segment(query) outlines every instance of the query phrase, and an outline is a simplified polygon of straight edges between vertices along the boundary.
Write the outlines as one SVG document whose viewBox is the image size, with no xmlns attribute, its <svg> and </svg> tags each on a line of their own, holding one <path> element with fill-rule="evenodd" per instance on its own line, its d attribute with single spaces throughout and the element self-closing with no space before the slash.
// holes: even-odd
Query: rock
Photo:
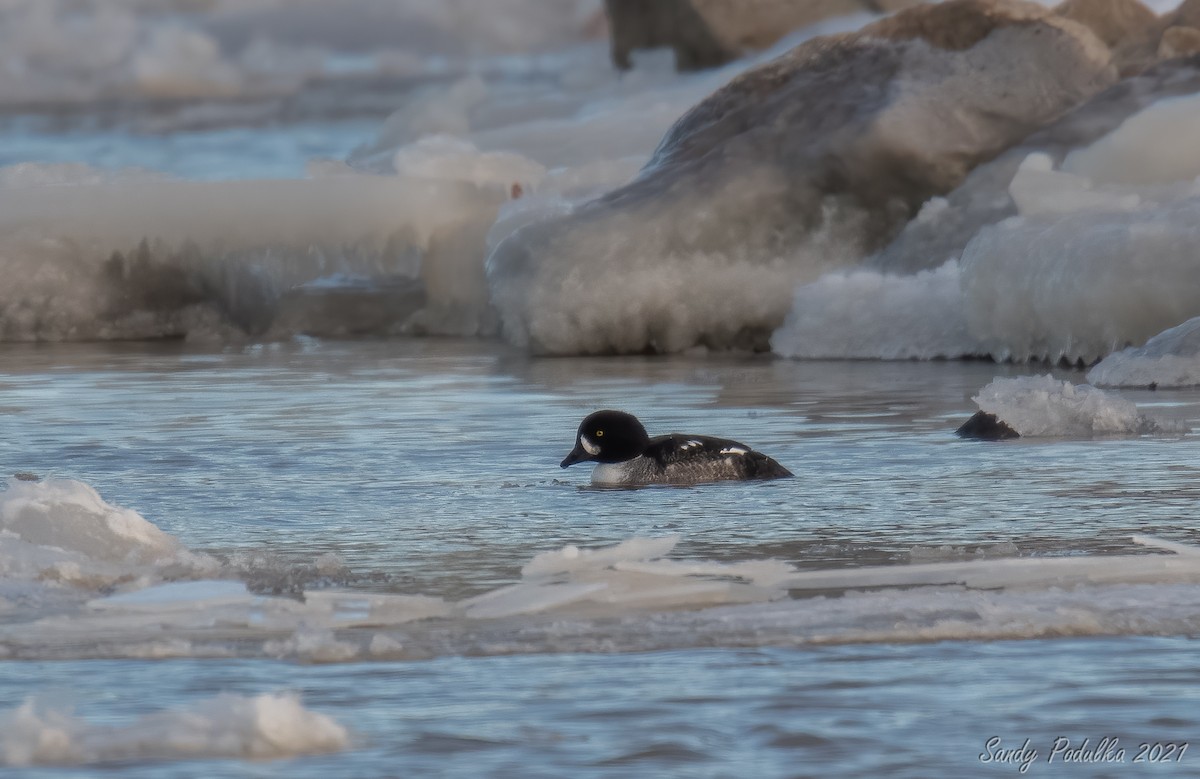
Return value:
<svg viewBox="0 0 1200 779">
<path fill-rule="evenodd" d="M 1179 26 L 1171 26 L 1164 31 L 1160 41 L 1157 56 L 1161 59 L 1170 59 L 1194 55 L 1200 52 L 1200 29 L 1195 27 Z"/>
<path fill-rule="evenodd" d="M 1200 0 L 1185 0 L 1173 11 L 1163 15 L 1160 25 L 1162 30 L 1156 55 L 1162 60 L 1193 55 L 1200 52 Z"/>
<path fill-rule="evenodd" d="M 671 352 L 698 346 L 762 349 L 789 309 L 795 284 L 856 262 L 891 239 L 929 197 L 950 191 L 974 168 L 1111 84 L 1116 79 L 1108 48 L 1087 28 L 1033 3 L 995 0 L 951 0 L 904 11 L 852 33 L 814 39 L 737 78 L 686 113 L 668 133 L 637 180 L 565 216 L 526 227 L 500 244 L 488 260 L 489 282 L 508 339 L 548 353 Z"/>
<path fill-rule="evenodd" d="M 1200 0 L 1184 0 L 1175 10 L 1163 16 L 1166 28 L 1174 26 L 1200 28 Z"/>
<path fill-rule="evenodd" d="M 978 411 L 957 429 L 954 434 L 962 438 L 982 440 L 1007 440 L 1021 437 L 1019 433 L 1000 419 L 996 415 L 982 411 Z"/>
<path fill-rule="evenodd" d="M 605 0 L 610 25 L 613 62 L 622 70 L 631 67 L 630 55 L 633 50 L 664 47 L 675 50 L 677 69 L 692 70 L 718 66 L 752 51 L 766 49 L 790 32 L 828 18 L 866 12 L 875 13 L 889 12 L 917 4 L 920 0 Z"/>
<path fill-rule="evenodd" d="M 1109 88 L 1055 122 L 1036 132 L 994 159 L 974 169 L 960 185 L 941 200 L 938 207 L 924 211 L 921 218 L 909 222 L 889 245 L 867 261 L 868 266 L 891 273 L 908 274 L 938 267 L 948 260 L 960 257 L 967 244 L 984 226 L 996 223 L 1018 213 L 1008 189 L 1019 166 L 1032 153 L 1047 154 L 1057 169 L 1071 150 L 1087 146 L 1114 130 L 1127 119 L 1160 99 L 1200 93 L 1200 57 L 1194 57 L 1164 62 Z"/>
<path fill-rule="evenodd" d="M 620 69 L 627 70 L 632 64 L 630 55 L 635 49 L 670 48 L 675 52 L 677 70 L 685 71 L 718 66 L 736 57 L 737 53 L 726 48 L 720 43 L 707 23 L 687 0 L 659 0 L 653 3 L 642 0 L 604 0 L 609 20 L 610 36 L 613 63 Z"/>
<path fill-rule="evenodd" d="M 1161 24 L 1156 14 L 1137 0 L 1066 0 L 1053 9 L 1057 14 L 1085 25 L 1112 50 L 1115 64 L 1122 75 L 1130 75 L 1156 63 Z"/>
</svg>

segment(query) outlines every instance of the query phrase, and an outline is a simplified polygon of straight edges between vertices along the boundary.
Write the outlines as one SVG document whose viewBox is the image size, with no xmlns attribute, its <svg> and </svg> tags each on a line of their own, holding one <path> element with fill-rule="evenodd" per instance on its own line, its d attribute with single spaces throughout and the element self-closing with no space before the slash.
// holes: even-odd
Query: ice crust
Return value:
<svg viewBox="0 0 1200 779">
<path fill-rule="evenodd" d="M 909 276 L 901 276 L 865 269 L 829 274 L 796 290 L 792 306 L 784 325 L 771 336 L 772 351 L 782 356 L 800 358 L 930 359 L 953 358 L 987 353 L 984 345 L 970 334 L 961 289 L 958 262 L 950 261 L 938 269 Z"/>
<path fill-rule="evenodd" d="M 1140 347 L 1131 347 L 1109 355 L 1089 371 L 1087 379 L 1095 385 L 1113 387 L 1153 387 L 1160 388 L 1200 386 L 1200 317 L 1196 317 L 1156 335 Z"/>
<path fill-rule="evenodd" d="M 0 593 L 25 602 L 137 582 L 142 586 L 167 576 L 215 572 L 216 562 L 204 555 L 195 554 L 134 511 L 115 507 L 104 501 L 91 487 L 78 481 L 56 479 L 40 482 L 12 480 L 0 494 Z"/>
<path fill-rule="evenodd" d="M 1200 296 L 1193 245 L 1199 238 L 1196 216 L 1200 213 L 1200 197 L 1190 196 L 1133 209 L 1091 209 L 1059 214 L 1040 213 L 1008 220 L 982 230 L 966 249 L 962 263 L 962 282 L 970 328 L 995 358 L 1064 360 L 1090 363 L 1130 344 L 1139 344 L 1159 332 L 1192 317 L 1200 308 Z"/>
</svg>

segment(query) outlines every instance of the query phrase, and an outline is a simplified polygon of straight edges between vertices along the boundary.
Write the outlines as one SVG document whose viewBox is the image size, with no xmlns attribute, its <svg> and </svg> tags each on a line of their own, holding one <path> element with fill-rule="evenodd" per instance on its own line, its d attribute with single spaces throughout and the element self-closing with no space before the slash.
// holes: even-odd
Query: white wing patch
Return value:
<svg viewBox="0 0 1200 779">
<path fill-rule="evenodd" d="M 729 446 L 720 450 L 720 454 L 725 455 L 744 455 L 749 454 L 750 450 L 747 448 L 739 446 Z"/>
<path fill-rule="evenodd" d="M 592 441 L 585 435 L 580 435 L 580 443 L 588 454 L 594 456 L 600 452 L 600 447 Z"/>
<path fill-rule="evenodd" d="M 690 449 L 694 449 L 699 446 L 704 446 L 704 441 L 698 441 L 694 438 L 690 438 L 679 445 L 679 451 L 684 452 Z"/>
</svg>

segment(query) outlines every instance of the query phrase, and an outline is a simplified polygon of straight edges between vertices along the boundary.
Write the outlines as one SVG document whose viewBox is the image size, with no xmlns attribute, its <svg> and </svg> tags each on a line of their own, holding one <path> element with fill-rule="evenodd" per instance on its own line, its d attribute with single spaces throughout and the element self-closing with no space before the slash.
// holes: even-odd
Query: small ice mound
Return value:
<svg viewBox="0 0 1200 779">
<path fill-rule="evenodd" d="M 197 581 L 172 582 L 111 596 L 90 602 L 88 606 L 93 609 L 125 611 L 163 611 L 178 610 L 193 611 L 201 604 L 212 606 L 244 602 L 253 598 L 243 582 L 226 580 L 201 580 Z"/>
<path fill-rule="evenodd" d="M 12 479 L 0 493 L 0 580 L 36 581 L 41 585 L 59 583 L 83 590 L 101 589 L 147 576 L 155 577 L 167 572 L 190 575 L 216 572 L 216 560 L 189 551 L 175 539 L 132 510 L 120 508 L 105 502 L 94 489 L 83 483 L 62 478 L 38 482 Z"/>
<path fill-rule="evenodd" d="M 166 559 L 183 549 L 178 541 L 133 511 L 109 505 L 89 484 L 60 478 L 37 482 L 13 479 L 0 494 L 0 532 L 29 544 L 73 552 L 94 560 L 117 563 L 144 564 Z"/>
<path fill-rule="evenodd" d="M 771 343 L 774 353 L 792 358 L 905 359 L 955 358 L 983 353 L 983 347 L 969 332 L 965 316 L 957 262 L 951 261 L 939 268 L 905 277 L 867 270 L 830 273 L 797 289 L 792 308 L 783 326 L 772 335 Z"/>
<path fill-rule="evenodd" d="M 1180 432 L 1172 423 L 1140 414 L 1135 404 L 1119 396 L 1088 385 L 1076 385 L 1046 375 L 1011 378 L 998 378 L 985 387 L 973 398 L 982 412 L 993 415 L 1024 437 L 1079 437 L 1133 435 Z"/>
<path fill-rule="evenodd" d="M 86 765 L 117 761 L 159 761 L 225 758 L 265 760 L 342 751 L 351 743 L 347 730 L 332 718 L 305 708 L 296 694 L 265 694 L 250 697 L 234 694 L 223 694 L 188 708 L 145 715 L 127 726 L 98 725 L 76 716 L 68 709 L 49 707 L 30 697 L 20 705 L 0 714 L 0 765 L 15 767 L 38 765 Z"/>
<path fill-rule="evenodd" d="M 536 613 L 569 607 L 573 613 L 591 614 L 626 613 L 632 609 L 676 609 L 773 600 L 787 594 L 777 585 L 795 570 L 788 564 L 773 560 L 729 564 L 701 561 L 672 561 L 660 559 L 678 544 L 679 536 L 657 538 L 632 538 L 613 546 L 583 551 L 573 545 L 538 555 L 522 569 L 522 581 L 460 602 L 458 606 L 472 619 L 487 619 Z"/>
<path fill-rule="evenodd" d="M 1125 120 L 1118 128 L 1085 148 L 1072 151 L 1063 162 L 1063 170 L 1085 176 L 1096 182 L 1139 185 L 1160 184 L 1192 180 L 1200 175 L 1200 150 L 1194 140 L 1200 135 L 1200 94 L 1160 100 Z"/>
<path fill-rule="evenodd" d="M 34 633 L 43 649 L 53 644 L 69 644 L 93 636 L 117 634 L 122 644 L 110 648 L 113 655 L 122 656 L 147 641 L 182 631 L 192 640 L 192 652 L 198 656 L 227 650 L 220 636 L 215 644 L 204 642 L 205 634 L 236 630 L 260 633 L 264 656 L 312 662 L 342 662 L 361 655 L 361 642 L 347 641 L 334 632 L 366 627 L 394 627 L 421 620 L 458 615 L 455 607 L 438 597 L 373 593 L 322 589 L 301 591 L 298 598 L 253 594 L 242 581 L 200 580 L 156 584 L 138 590 L 91 600 L 68 620 L 45 619 L 26 626 L 20 641 L 25 644 Z M 0 639 L 8 637 L 0 629 Z"/>
<path fill-rule="evenodd" d="M 1156 335 L 1140 347 L 1133 347 L 1111 354 L 1091 369 L 1087 375 L 1088 381 L 1097 386 L 1116 387 L 1149 387 L 1162 388 L 1200 386 L 1200 317 L 1196 317 Z"/>
</svg>

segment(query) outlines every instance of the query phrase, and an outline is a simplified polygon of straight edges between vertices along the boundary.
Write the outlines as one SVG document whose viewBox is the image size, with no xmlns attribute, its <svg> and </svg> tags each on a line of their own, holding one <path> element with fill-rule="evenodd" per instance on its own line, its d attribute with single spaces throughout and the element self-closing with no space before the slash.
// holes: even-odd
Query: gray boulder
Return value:
<svg viewBox="0 0 1200 779">
<path fill-rule="evenodd" d="M 606 0 L 605 7 L 609 22 L 613 61 L 621 70 L 631 67 L 631 53 L 637 49 L 669 48 L 674 49 L 678 70 L 692 70 L 717 66 L 738 58 L 748 52 L 766 49 L 790 32 L 832 17 L 856 14 L 890 12 L 915 5 L 922 0 L 651 0 Z"/>
<path fill-rule="evenodd" d="M 795 284 L 856 262 L 888 243 L 930 197 L 953 190 L 971 170 L 1112 84 L 1116 77 L 1109 50 L 1087 27 L 1056 15 L 1040 5 L 1014 0 L 952 0 L 906 10 L 852 33 L 814 39 L 737 78 L 684 115 L 668 133 L 648 165 L 633 182 L 562 217 L 525 227 L 500 244 L 487 262 L 492 296 L 508 339 L 542 353 L 675 352 L 698 346 L 762 349 L 787 312 Z"/>
<path fill-rule="evenodd" d="M 1114 63 L 1122 75 L 1131 75 L 1158 61 L 1159 40 L 1162 33 L 1162 24 L 1154 12 L 1137 0 L 1066 0 L 1053 9 L 1059 15 L 1079 22 L 1091 29 L 1113 52 Z"/>
</svg>

